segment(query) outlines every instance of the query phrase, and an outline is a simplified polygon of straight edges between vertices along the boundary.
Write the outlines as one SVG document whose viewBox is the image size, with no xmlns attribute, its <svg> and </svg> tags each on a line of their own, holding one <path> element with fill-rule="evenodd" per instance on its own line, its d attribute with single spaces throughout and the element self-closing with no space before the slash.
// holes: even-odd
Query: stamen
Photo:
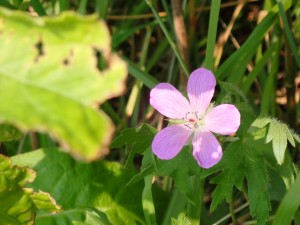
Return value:
<svg viewBox="0 0 300 225">
<path fill-rule="evenodd" d="M 193 128 L 189 126 L 191 125 L 185 124 L 183 125 L 187 127 L 187 128 L 191 129 Z"/>
<path fill-rule="evenodd" d="M 194 112 L 197 119 L 199 120 L 198 113 L 198 111 L 196 111 Z"/>
</svg>

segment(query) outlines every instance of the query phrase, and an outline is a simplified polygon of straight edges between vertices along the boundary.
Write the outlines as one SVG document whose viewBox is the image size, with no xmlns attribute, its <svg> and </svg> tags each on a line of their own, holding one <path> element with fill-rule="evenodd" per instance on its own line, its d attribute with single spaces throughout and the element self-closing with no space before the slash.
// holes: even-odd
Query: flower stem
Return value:
<svg viewBox="0 0 300 225">
<path fill-rule="evenodd" d="M 189 77 L 189 72 L 186 65 L 183 60 L 174 42 L 171 37 L 171 36 L 165 26 L 157 12 L 153 6 L 151 0 L 144 0 L 148 5 L 152 11 L 154 15 L 154 16 L 158 22 L 168 41 L 178 60 L 186 76 Z"/>
<path fill-rule="evenodd" d="M 238 224 L 236 218 L 234 210 L 233 198 L 232 198 L 229 203 L 229 207 L 231 216 L 232 222 L 234 225 Z"/>
<path fill-rule="evenodd" d="M 187 216 L 189 217 L 191 224 L 192 225 L 200 225 L 200 219 L 202 203 L 204 192 L 204 180 L 197 176 L 193 176 L 195 177 L 192 177 L 194 185 L 195 195 L 195 204 L 193 204 L 190 202 L 188 202 L 187 209 Z"/>
</svg>

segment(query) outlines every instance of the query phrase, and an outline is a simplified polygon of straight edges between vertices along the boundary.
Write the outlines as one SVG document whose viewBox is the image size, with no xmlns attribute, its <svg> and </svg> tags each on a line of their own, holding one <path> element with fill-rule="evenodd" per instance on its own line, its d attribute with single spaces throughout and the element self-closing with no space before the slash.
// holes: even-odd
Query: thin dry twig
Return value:
<svg viewBox="0 0 300 225">
<path fill-rule="evenodd" d="M 187 36 L 182 9 L 181 6 L 181 0 L 173 0 L 171 2 L 172 4 L 172 8 L 174 28 L 176 34 L 176 38 L 178 49 L 183 60 L 187 67 L 188 69 L 189 67 L 189 58 L 188 49 Z M 181 86 L 182 88 L 186 86 L 187 78 L 185 75 L 183 70 L 181 68 L 180 73 L 180 80 Z"/>
<path fill-rule="evenodd" d="M 220 35 L 218 39 L 218 41 L 215 48 L 215 52 L 214 54 L 216 59 L 215 62 L 215 69 L 219 65 L 221 57 L 223 53 L 224 47 L 230 35 L 234 24 L 237 18 L 244 6 L 246 2 L 246 0 L 240 0 L 237 5 L 234 11 L 231 19 L 229 23 L 226 27 L 225 32 Z"/>
<path fill-rule="evenodd" d="M 154 15 L 149 13 L 149 14 L 130 15 L 108 15 L 107 18 L 109 20 L 132 20 L 145 19 L 149 19 L 154 18 Z M 236 1 L 234 2 L 222 3 L 221 6 L 221 8 L 225 8 L 234 6 L 238 4 L 239 2 L 240 1 Z M 210 7 L 209 6 L 207 7 L 200 7 L 195 9 L 196 12 L 209 11 L 210 11 Z M 160 17 L 166 17 L 168 13 L 164 12 L 160 12 L 158 13 Z M 248 0 L 245 2 L 256 2 L 260 0 L 258 0 Z"/>
</svg>

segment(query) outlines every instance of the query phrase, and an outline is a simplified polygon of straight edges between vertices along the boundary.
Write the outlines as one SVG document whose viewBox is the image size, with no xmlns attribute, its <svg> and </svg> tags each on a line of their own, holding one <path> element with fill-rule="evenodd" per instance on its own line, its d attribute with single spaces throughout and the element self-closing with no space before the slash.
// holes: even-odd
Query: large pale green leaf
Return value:
<svg viewBox="0 0 300 225">
<path fill-rule="evenodd" d="M 41 191 L 35 192 L 30 188 L 24 188 L 24 185 L 34 181 L 36 175 L 33 170 L 12 165 L 11 161 L 2 155 L 0 155 L 0 212 L 1 224 L 21 225 L 33 224 L 34 220 L 34 216 L 37 210 L 37 209 L 46 210 L 50 211 L 55 212 L 60 210 L 60 208 L 49 194 Z"/>
<path fill-rule="evenodd" d="M 65 213 L 60 216 L 53 216 L 50 214 L 38 214 L 38 221 L 46 216 L 50 220 L 56 221 L 52 224 L 60 224 L 58 221 L 68 216 L 69 220 L 73 219 L 78 221 L 78 214 L 74 213 L 74 217 L 66 212 L 74 212 L 87 206 L 92 207 L 101 212 L 105 213 L 112 224 L 143 224 L 142 201 L 141 199 L 143 186 L 140 182 L 126 187 L 126 184 L 134 172 L 128 170 L 124 170 L 120 164 L 112 162 L 100 161 L 92 163 L 81 163 L 74 160 L 70 156 L 55 149 L 45 149 L 31 152 L 12 157 L 13 162 L 19 165 L 28 166 L 34 169 L 37 173 L 37 178 L 31 186 L 36 190 L 41 189 L 50 193 L 63 208 Z M 41 221 L 39 224 L 43 224 Z"/>
<path fill-rule="evenodd" d="M 125 63 L 118 57 L 110 52 L 110 39 L 108 30 L 104 23 L 98 20 L 95 16 L 83 17 L 71 12 L 67 12 L 57 17 L 33 17 L 25 13 L 0 8 L 0 122 L 13 124 L 24 131 L 33 130 L 50 133 L 61 143 L 64 149 L 80 159 L 91 160 L 105 154 L 113 128 L 111 121 L 103 112 L 96 109 L 98 104 L 111 97 L 119 95 L 124 89 L 123 82 L 127 72 Z M 97 55 L 104 58 L 108 67 L 101 70 L 97 69 Z"/>
</svg>

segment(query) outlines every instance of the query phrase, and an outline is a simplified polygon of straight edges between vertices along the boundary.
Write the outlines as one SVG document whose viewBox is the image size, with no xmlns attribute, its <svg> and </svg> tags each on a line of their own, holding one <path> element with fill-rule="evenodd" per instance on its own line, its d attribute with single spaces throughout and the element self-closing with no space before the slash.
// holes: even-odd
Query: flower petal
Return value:
<svg viewBox="0 0 300 225">
<path fill-rule="evenodd" d="M 238 129 L 240 125 L 240 114 L 238 110 L 234 105 L 228 104 L 223 104 L 212 108 L 212 110 L 204 117 L 205 128 L 215 133 L 224 135 L 228 135 L 236 132 Z"/>
<path fill-rule="evenodd" d="M 176 156 L 188 141 L 192 133 L 191 129 L 184 126 L 185 125 L 181 125 L 175 124 L 177 125 L 172 125 L 165 128 L 156 134 L 152 143 L 152 150 L 153 152 L 158 158 L 163 159 L 170 159 Z"/>
<path fill-rule="evenodd" d="M 203 68 L 200 68 L 192 72 L 188 81 L 187 90 L 188 95 L 190 102 L 190 103 L 194 110 L 198 111 L 199 115 L 204 115 L 205 112 L 209 105 L 214 94 L 214 90 L 216 85 L 216 80 L 214 76 L 211 71 L 208 70 Z"/>
<path fill-rule="evenodd" d="M 186 115 L 187 112 L 191 110 L 191 107 L 188 101 L 175 87 L 168 83 L 161 83 L 151 90 L 150 95 L 150 104 L 158 111 L 165 116 L 174 119 L 183 119 Z"/>
<path fill-rule="evenodd" d="M 222 149 L 218 141 L 214 135 L 210 132 L 208 131 L 202 130 L 197 132 L 196 132 L 194 137 L 192 141 L 193 145 L 193 155 L 194 157 L 197 161 L 199 165 L 200 166 L 204 168 L 209 168 L 213 166 L 219 162 L 221 160 L 222 156 Z"/>
</svg>

